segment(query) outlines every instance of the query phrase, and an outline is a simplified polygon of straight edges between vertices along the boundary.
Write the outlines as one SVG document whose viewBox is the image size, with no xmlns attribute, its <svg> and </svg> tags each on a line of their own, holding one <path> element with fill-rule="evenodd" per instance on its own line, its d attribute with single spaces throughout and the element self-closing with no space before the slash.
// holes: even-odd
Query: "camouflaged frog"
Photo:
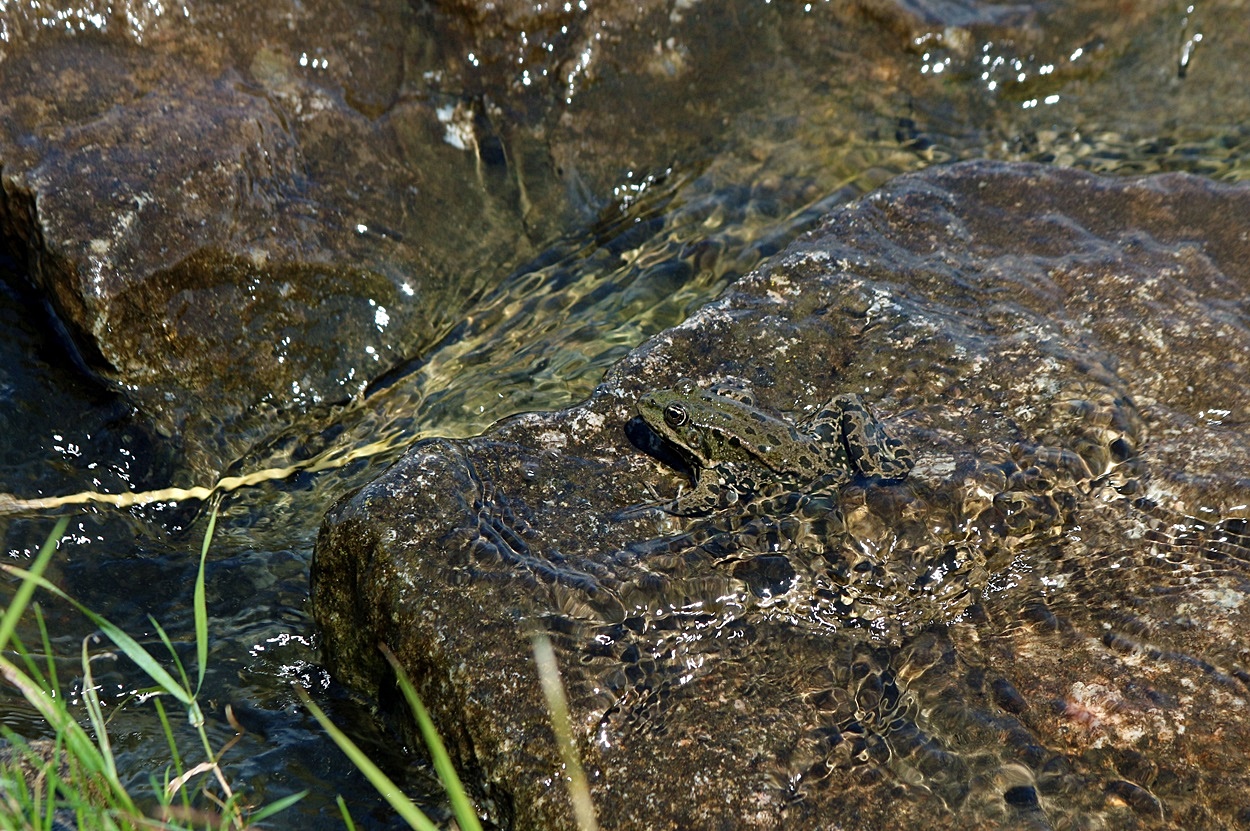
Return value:
<svg viewBox="0 0 1250 831">
<path fill-rule="evenodd" d="M 888 479 L 903 479 L 914 465 L 911 453 L 896 439 L 889 436 L 856 394 L 834 396 L 813 418 L 798 425 L 758 408 L 748 390 L 721 384 L 704 390 L 688 379 L 681 379 L 674 387 L 644 394 L 637 403 L 639 414 L 654 431 L 673 444 L 688 458 L 694 472 L 694 485 L 665 508 L 676 515 L 704 514 L 780 486 L 812 492 L 840 486 L 860 475 Z"/>
</svg>

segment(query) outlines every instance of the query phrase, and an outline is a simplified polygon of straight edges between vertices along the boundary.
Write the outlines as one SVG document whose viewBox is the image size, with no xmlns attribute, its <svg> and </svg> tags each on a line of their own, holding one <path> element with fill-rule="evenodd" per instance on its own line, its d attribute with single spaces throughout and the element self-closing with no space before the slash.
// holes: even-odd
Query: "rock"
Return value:
<svg viewBox="0 0 1250 831">
<path fill-rule="evenodd" d="M 886 99 L 899 95 L 914 15 L 885 5 L 869 14 L 658 2 L 552 4 L 441 2 L 419 8 L 397 0 L 367 8 L 316 0 L 245 6 L 219 2 L 116 7 L 97 3 L 6 4 L 0 13 L 0 207 L 0 236 L 62 319 L 84 361 L 166 438 L 178 437 L 192 473 L 218 472 L 307 411 L 349 399 L 386 371 L 418 355 L 460 321 L 468 303 L 565 231 L 619 218 L 621 207 L 707 175 L 686 198 L 705 198 L 707 189 L 771 191 L 776 180 L 807 178 L 815 157 L 832 159 L 814 193 L 919 163 L 910 151 L 881 150 L 876 134 L 893 130 L 895 105 L 848 118 L 853 86 Z M 837 96 L 814 108 L 807 99 L 847 42 L 880 57 L 839 62 Z M 782 214 L 802 208 L 815 194 L 775 207 Z M 868 145 L 848 154 L 848 143 L 868 131 Z M 751 72 L 722 71 L 740 62 Z"/>
<path fill-rule="evenodd" d="M 557 131 L 574 88 L 604 66 L 634 78 L 638 62 L 651 60 L 652 35 L 634 31 L 644 16 L 669 26 L 667 3 L 625 3 L 535 16 L 529 6 L 488 14 L 468 3 L 428 11 L 392 1 L 367 10 L 323 0 L 244 7 L 231 3 L 177 4 L 120 9 L 92 4 L 8 4 L 0 12 L 0 236 L 26 260 L 26 270 L 63 321 L 88 366 L 127 397 L 162 435 L 181 441 L 190 471 L 217 471 L 302 412 L 358 396 L 375 377 L 416 355 L 458 324 L 468 303 L 578 218 L 592 218 L 628 165 L 649 176 L 672 164 L 679 140 L 689 150 L 723 127 L 720 113 L 677 119 L 667 135 L 653 135 L 654 88 L 636 91 L 627 108 L 611 90 Z M 524 85 L 517 70 L 518 47 L 536 75 Z"/>
<path fill-rule="evenodd" d="M 349 399 L 373 378 L 435 341 L 457 323 L 467 302 L 498 277 L 494 269 L 530 254 L 513 180 L 477 157 L 472 146 L 449 144 L 439 112 L 457 104 L 449 95 L 405 96 L 404 61 L 416 20 L 407 3 L 396 2 L 365 12 L 326 2 L 292 4 L 172 6 L 130 17 L 9 7 L 0 11 L 0 86 L 9 91 L 0 102 L 0 233 L 18 244 L 32 278 L 49 298 L 91 367 L 127 395 L 164 434 L 184 440 L 190 468 L 216 470 L 274 427 L 274 417 Z"/>
<path fill-rule="evenodd" d="M 62 318 L 84 360 L 165 437 L 179 437 L 194 480 L 238 460 L 305 412 L 359 395 L 375 377 L 416 356 L 458 323 L 470 301 L 570 229 L 618 219 L 640 200 L 663 207 L 715 193 L 776 191 L 775 182 L 812 180 L 766 212 L 784 216 L 849 183 L 864 187 L 929 159 L 998 151 L 1091 164 L 1191 165 L 1232 177 L 1241 142 L 1221 125 L 1244 123 L 1240 77 L 1216 72 L 1241 52 L 1238 4 L 1228 3 L 1185 18 L 1184 75 L 1213 98 L 1129 72 L 1110 84 L 1071 89 L 1108 74 L 1123 53 L 1167 76 L 1176 74 L 1176 32 L 1157 23 L 1161 7 L 1036 16 L 1026 7 L 917 0 L 808 5 L 597 0 L 595 4 L 389 0 L 366 9 L 322 0 L 254 5 L 214 2 L 192 4 L 9 3 L 0 13 L 0 234 Z M 1179 106 L 1192 130 L 1182 145 L 1154 133 Z M 1201 41 L 1199 29 L 1219 23 L 1228 36 Z M 984 83 L 949 85 L 951 75 Z"/>
<path fill-rule="evenodd" d="M 529 649 L 533 633 L 547 633 L 557 647 L 593 799 L 604 826 L 616 829 L 763 828 L 1008 828 L 1088 825 L 1188 828 L 1235 824 L 1250 779 L 1243 762 L 1250 745 L 1248 641 L 1242 618 L 1250 586 L 1250 272 L 1250 242 L 1244 233 L 1250 190 L 1181 175 L 1118 181 L 1060 168 L 978 162 L 912 173 L 842 210 L 682 324 L 650 340 L 616 366 L 586 403 L 559 412 L 511 417 L 476 439 L 422 441 L 388 472 L 329 511 L 315 550 L 312 597 L 328 663 L 341 680 L 388 703 L 396 698 L 376 645 L 387 643 L 412 675 L 460 766 L 495 821 L 518 829 L 574 827 Z M 838 392 L 856 391 L 918 460 L 904 482 L 858 481 L 835 494 L 782 494 L 703 517 L 677 518 L 650 507 L 689 485 L 689 470 L 634 417 L 637 396 L 684 376 L 751 387 L 760 406 L 801 419 Z"/>
</svg>

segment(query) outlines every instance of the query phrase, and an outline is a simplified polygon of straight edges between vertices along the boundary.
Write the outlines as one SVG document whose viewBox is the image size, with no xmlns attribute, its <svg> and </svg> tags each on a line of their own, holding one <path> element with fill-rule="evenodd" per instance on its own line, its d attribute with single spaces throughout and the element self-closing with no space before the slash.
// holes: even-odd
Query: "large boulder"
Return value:
<svg viewBox="0 0 1250 831">
<path fill-rule="evenodd" d="M 729 10 L 669 10 L 669 2 L 523 5 L 444 2 L 427 7 L 391 0 L 366 9 L 330 0 L 258 4 L 6 4 L 0 11 L 0 239 L 16 255 L 67 330 L 86 367 L 123 394 L 161 435 L 180 440 L 193 473 L 217 472 L 303 412 L 357 397 L 376 377 L 415 357 L 461 322 L 468 304 L 567 230 L 593 222 L 604 205 L 629 205 L 676 164 L 698 173 L 727 143 L 725 121 L 777 97 L 752 74 L 707 71 L 745 54 L 781 79 L 797 75 L 777 47 L 742 34 L 720 38 Z M 813 34 L 853 42 L 856 32 L 828 13 L 819 22 L 760 9 L 757 22 L 799 46 Z M 829 47 L 820 41 L 804 48 L 804 74 L 825 64 Z"/>
<path fill-rule="evenodd" d="M 1245 104 L 1237 74 L 1220 71 L 1245 48 L 1240 5 L 1226 2 L 1184 17 L 1179 71 L 1176 30 L 1162 25 L 1160 2 L 1133 11 L 1065 3 L 1066 12 L 1040 17 L 1025 7 L 917 0 L 844 4 L 712 3 L 609 0 L 580 3 L 385 0 L 368 8 L 336 2 L 114 4 L 93 2 L 5 3 L 0 13 L 0 248 L 16 252 L 93 372 L 130 401 L 159 436 L 179 438 L 192 480 L 237 460 L 306 411 L 359 395 L 379 375 L 416 356 L 456 325 L 472 300 L 569 229 L 646 214 L 637 203 L 708 199 L 739 205 L 761 194 L 765 218 L 789 215 L 849 183 L 862 189 L 931 158 L 992 152 L 1097 165 L 1190 165 L 1234 175 Z M 1172 117 L 1185 127 L 1156 142 L 1157 125 Z M 1150 81 L 1116 67 L 1151 67 Z M 1203 26 L 1222 30 L 1202 41 Z"/>
<path fill-rule="evenodd" d="M 471 149 L 446 142 L 438 108 L 455 106 L 454 98 L 404 98 L 404 57 L 416 17 L 401 1 L 367 13 L 330 2 L 149 7 L 113 14 L 105 9 L 0 9 L 0 168 L 0 232 L 26 260 L 28 272 L 66 326 L 87 364 L 125 394 L 163 434 L 184 440 L 190 469 L 215 471 L 273 426 L 273 415 L 344 400 L 359 393 L 373 377 L 430 344 L 454 325 L 467 302 L 495 278 L 494 267 L 529 251 L 508 175 L 484 168 Z"/>
<path fill-rule="evenodd" d="M 1250 190 L 1181 175 L 1119 181 L 1059 168 L 971 162 L 905 176 L 841 211 L 680 325 L 646 342 L 610 372 L 587 402 L 563 411 L 510 418 L 476 439 L 423 441 L 380 478 L 329 511 L 314 554 L 313 607 L 335 675 L 390 706 L 397 701 L 377 644 L 388 644 L 412 674 L 459 763 L 497 822 L 521 828 L 573 828 L 559 760 L 530 655 L 531 636 L 542 631 L 556 643 L 592 796 L 606 828 L 813 828 L 1226 827 L 1248 823 L 1250 638 L 1244 619 L 1250 583 L 1250 234 Z M 760 409 L 802 421 L 836 393 L 857 392 L 918 460 L 905 481 L 858 480 L 832 493 L 785 492 L 686 518 L 662 510 L 694 472 L 635 416 L 639 395 L 684 377 L 750 388 Z"/>
</svg>

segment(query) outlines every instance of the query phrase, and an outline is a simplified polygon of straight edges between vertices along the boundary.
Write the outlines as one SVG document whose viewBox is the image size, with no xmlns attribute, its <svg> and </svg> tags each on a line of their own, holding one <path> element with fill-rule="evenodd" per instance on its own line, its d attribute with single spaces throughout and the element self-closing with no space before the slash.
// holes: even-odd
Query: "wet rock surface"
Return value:
<svg viewBox="0 0 1250 831">
<path fill-rule="evenodd" d="M 372 376 L 445 333 L 483 282 L 471 276 L 486 264 L 526 250 L 520 223 L 497 221 L 516 193 L 483 171 L 471 154 L 443 142 L 434 100 L 402 100 L 403 58 L 414 23 L 405 3 L 365 11 L 327 4 L 235 8 L 179 4 L 161 10 L 144 4 L 128 16 L 85 7 L 68 13 L 35 5 L 3 9 L 0 83 L 7 92 L 0 104 L 0 230 L 28 260 L 28 271 L 52 303 L 91 368 L 119 387 L 163 433 L 184 439 L 191 469 L 218 469 L 277 413 L 343 400 L 360 391 Z M 478 242 L 467 245 L 460 233 L 476 229 Z"/>
<path fill-rule="evenodd" d="M 714 71 L 732 60 L 751 32 L 716 36 L 734 11 L 673 11 L 666 2 L 547 6 L 385 3 L 368 8 L 322 0 L 244 8 L 232 3 L 132 4 L 12 4 L 0 9 L 0 234 L 64 323 L 87 366 L 130 399 L 159 433 L 179 439 L 191 471 L 217 471 L 301 412 L 348 400 L 381 374 L 420 353 L 459 323 L 468 304 L 575 223 L 590 222 L 604 205 L 631 198 L 678 161 L 702 167 L 724 132 L 726 114 L 756 107 L 767 97 L 751 76 Z M 655 110 L 679 94 L 693 100 L 734 102 L 659 118 Z M 811 26 L 796 18 L 783 36 L 799 44 Z M 817 64 L 825 47 L 816 41 L 805 60 Z M 820 25 L 829 34 L 844 27 L 835 18 Z M 693 55 L 686 42 L 709 45 Z"/>
<path fill-rule="evenodd" d="M 906 176 L 843 210 L 679 326 L 653 338 L 616 366 L 586 403 L 557 413 L 513 417 L 475 440 L 428 440 L 328 514 L 315 552 L 313 605 L 337 677 L 387 702 L 395 699 L 376 646 L 386 642 L 408 667 L 467 776 L 475 779 L 496 821 L 515 828 L 573 827 L 530 655 L 530 635 L 544 631 L 556 644 L 595 804 L 606 828 L 1233 827 L 1247 824 L 1250 652 L 1244 613 L 1250 585 L 1250 272 L 1245 223 L 1250 191 L 1180 175 L 1117 181 L 1063 169 L 973 162 Z M 638 396 L 684 377 L 750 387 L 760 408 L 802 421 L 836 393 L 856 392 L 917 458 L 905 481 L 858 480 L 833 493 L 773 493 L 702 516 L 674 517 L 654 508 L 690 485 L 690 470 L 635 418 Z"/>
<path fill-rule="evenodd" d="M 803 210 L 822 195 L 856 182 L 857 192 L 926 161 L 987 153 L 1095 166 L 1190 167 L 1223 176 L 1243 155 L 1245 112 L 1240 76 L 1221 69 L 1245 49 L 1240 6 L 1229 2 L 1181 15 L 1159 3 L 1129 14 L 1076 2 L 1047 17 L 1025 7 L 936 2 L 817 4 L 649 2 L 544 3 L 386 2 L 366 8 L 324 0 L 242 7 L 235 3 L 63 3 L 38 1 L 0 7 L 0 235 L 65 324 L 87 365 L 141 411 L 144 431 L 178 439 L 192 478 L 219 471 L 308 411 L 349 400 L 393 367 L 415 358 L 458 323 L 471 301 L 570 229 L 612 221 L 639 198 L 706 176 L 721 203 L 755 202 L 777 218 Z M 1149 71 L 1122 73 L 1135 87 L 1097 83 L 1119 62 Z M 1154 143 L 1158 123 L 1170 117 L 1187 126 Z M 1038 118 L 1038 101 L 1059 116 Z M 1182 81 L 1207 92 L 1187 95 Z"/>
</svg>

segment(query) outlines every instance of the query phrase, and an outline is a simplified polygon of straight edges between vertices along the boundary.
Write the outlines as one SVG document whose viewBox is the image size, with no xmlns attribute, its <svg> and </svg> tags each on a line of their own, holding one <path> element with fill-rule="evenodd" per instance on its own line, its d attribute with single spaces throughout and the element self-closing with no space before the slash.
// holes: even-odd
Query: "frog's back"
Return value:
<svg viewBox="0 0 1250 831">
<path fill-rule="evenodd" d="M 715 419 L 721 429 L 713 431 L 722 444 L 718 458 L 735 463 L 762 466 L 785 478 L 797 481 L 809 481 L 821 473 L 827 456 L 816 436 L 783 418 L 774 416 L 747 403 L 720 395 L 718 407 L 708 410 L 709 418 Z"/>
</svg>

